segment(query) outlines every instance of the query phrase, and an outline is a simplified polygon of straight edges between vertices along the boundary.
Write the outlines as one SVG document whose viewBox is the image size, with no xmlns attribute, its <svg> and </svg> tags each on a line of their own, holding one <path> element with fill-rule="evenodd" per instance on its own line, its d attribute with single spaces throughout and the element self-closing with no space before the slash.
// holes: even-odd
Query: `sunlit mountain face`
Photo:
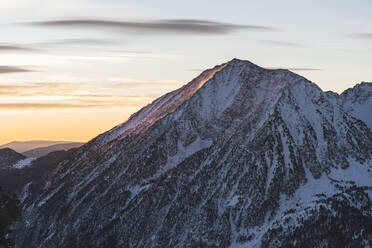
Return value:
<svg viewBox="0 0 372 248">
<path fill-rule="evenodd" d="M 261 1 L 183 1 L 160 0 L 156 1 L 70 0 L 0 0 L 0 11 L 0 122 L 0 247 L 263 247 L 372 247 L 371 185 L 372 99 L 372 66 L 370 56 L 372 52 L 372 4 L 370 0 L 330 2 L 317 0 L 305 3 L 286 0 L 273 2 Z"/>
</svg>

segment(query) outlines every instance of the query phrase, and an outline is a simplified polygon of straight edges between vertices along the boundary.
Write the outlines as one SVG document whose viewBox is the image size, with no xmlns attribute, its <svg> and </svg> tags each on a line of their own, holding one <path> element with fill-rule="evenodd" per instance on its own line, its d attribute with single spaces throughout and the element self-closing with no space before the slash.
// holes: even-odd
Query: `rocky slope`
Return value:
<svg viewBox="0 0 372 248">
<path fill-rule="evenodd" d="M 372 183 L 372 133 L 365 123 L 344 108 L 342 96 L 325 92 L 308 80 L 287 70 L 266 70 L 248 61 L 234 60 L 206 71 L 187 85 L 160 98 L 133 115 L 128 121 L 99 136 L 82 147 L 69 159 L 61 162 L 49 186 L 37 200 L 25 204 L 23 208 L 24 223 L 19 227 L 17 241 L 18 247 L 261 247 L 302 246 L 335 247 L 342 242 L 347 246 L 369 246 L 372 241 L 372 215 L 371 211 Z"/>
</svg>

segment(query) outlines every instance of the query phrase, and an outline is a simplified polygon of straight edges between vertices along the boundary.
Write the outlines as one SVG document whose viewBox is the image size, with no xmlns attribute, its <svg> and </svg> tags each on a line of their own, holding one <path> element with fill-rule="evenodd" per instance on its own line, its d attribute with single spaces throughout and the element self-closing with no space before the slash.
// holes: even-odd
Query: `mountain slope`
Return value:
<svg viewBox="0 0 372 248">
<path fill-rule="evenodd" d="M 38 158 L 46 155 L 52 152 L 56 151 L 60 151 L 64 150 L 65 151 L 73 148 L 77 148 L 83 145 L 84 143 L 77 142 L 73 142 L 71 143 L 67 143 L 52 145 L 50 146 L 37 148 L 23 152 L 22 154 L 27 157 L 34 157 Z"/>
<path fill-rule="evenodd" d="M 25 205 L 23 213 L 25 224 L 20 227 L 17 243 L 20 247 L 32 246 L 37 247 L 250 247 L 254 246 L 279 247 L 291 241 L 306 243 L 306 237 L 298 236 L 296 230 L 309 227 L 308 221 L 323 218 L 324 211 L 319 210 L 322 200 L 334 207 L 330 202 L 345 198 L 344 204 L 353 208 L 363 222 L 358 226 L 347 223 L 353 229 L 349 233 L 362 233 L 358 244 L 372 241 L 372 230 L 360 231 L 371 223 L 371 212 L 366 210 L 371 207 L 372 133 L 366 125 L 344 110 L 338 95 L 325 93 L 318 87 L 304 78 L 286 70 L 266 70 L 249 62 L 235 59 L 205 72 L 185 86 L 160 98 L 144 108 L 121 125 L 99 136 L 82 147 L 69 159 L 61 163 L 49 187 L 35 202 Z M 326 244 L 332 237 L 327 240 L 325 230 L 338 225 L 337 214 L 334 220 L 330 220 L 324 228 L 319 230 L 319 239 L 314 233 L 314 244 Z M 284 223 L 284 216 L 292 214 L 294 219 Z M 282 232 L 284 227 L 293 228 L 294 232 Z M 352 201 L 351 196 L 364 201 Z M 352 244 L 345 235 L 345 242 Z M 356 187 L 357 193 L 351 191 Z"/>
</svg>

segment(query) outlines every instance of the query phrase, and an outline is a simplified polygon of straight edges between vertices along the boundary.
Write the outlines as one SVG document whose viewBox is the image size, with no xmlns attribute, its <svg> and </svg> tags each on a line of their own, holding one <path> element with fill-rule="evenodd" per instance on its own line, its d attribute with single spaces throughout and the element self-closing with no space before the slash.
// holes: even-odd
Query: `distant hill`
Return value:
<svg viewBox="0 0 372 248">
<path fill-rule="evenodd" d="M 75 143 L 76 142 L 68 141 L 58 141 L 38 140 L 34 140 L 32 141 L 15 141 L 1 145 L 0 144 L 0 149 L 3 148 L 10 148 L 14 150 L 19 153 L 21 153 L 34 149 L 38 148 L 51 146 L 59 144 Z"/>
<path fill-rule="evenodd" d="M 12 165 L 23 159 L 25 159 L 25 156 L 21 154 L 20 154 L 13 150 L 9 148 L 2 148 L 4 149 L 0 149 L 0 168 L 7 167 Z"/>
<path fill-rule="evenodd" d="M 38 158 L 46 155 L 51 152 L 55 151 L 68 150 L 72 148 L 77 148 L 83 145 L 85 143 L 77 142 L 70 142 L 72 143 L 58 144 L 45 147 L 37 148 L 23 152 L 22 153 L 24 156 L 29 157 L 34 157 Z"/>
<path fill-rule="evenodd" d="M 6 166 L 0 167 L 0 186 L 4 192 L 10 195 L 16 194 L 20 197 L 23 190 L 32 195 L 22 195 L 22 201 L 25 200 L 24 197 L 31 197 L 35 194 L 42 190 L 49 178 L 52 174 L 54 169 L 57 167 L 58 163 L 62 161 L 67 158 L 77 150 L 77 148 L 74 148 L 67 151 L 54 151 L 46 155 L 36 159 L 30 162 L 30 165 L 23 167 L 19 168 L 15 168 L 14 165 L 16 162 L 12 161 Z M 31 181 L 33 184 L 28 185 Z M 17 155 L 21 156 L 25 158 L 20 154 Z M 24 187 L 28 184 L 27 188 Z M 6 149 L 2 149 L 1 151 Z"/>
</svg>

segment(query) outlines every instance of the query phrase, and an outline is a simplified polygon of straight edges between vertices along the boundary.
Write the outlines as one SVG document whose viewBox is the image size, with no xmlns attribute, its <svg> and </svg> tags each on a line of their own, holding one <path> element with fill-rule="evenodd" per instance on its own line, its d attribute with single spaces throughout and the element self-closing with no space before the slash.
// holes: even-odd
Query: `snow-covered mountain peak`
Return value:
<svg viewBox="0 0 372 248">
<path fill-rule="evenodd" d="M 103 136 L 98 137 L 97 141 L 100 145 L 108 143 L 117 138 L 122 138 L 131 133 L 138 133 L 146 129 L 154 123 L 168 114 L 173 112 L 182 104 L 193 96 L 199 89 L 203 87 L 205 83 L 212 79 L 216 73 L 220 71 L 228 65 L 227 63 L 213 67 L 214 68 L 206 70 L 197 77 L 187 84 L 176 90 L 166 94 L 145 107 L 130 117 L 127 121 L 111 130 Z"/>
<path fill-rule="evenodd" d="M 342 103 L 345 109 L 349 112 L 355 117 L 361 120 L 372 130 L 372 83 L 363 82 L 358 84 L 352 88 L 345 90 L 341 95 Z"/>
<path fill-rule="evenodd" d="M 290 71 L 281 69 L 269 70 L 256 65 L 249 61 L 245 60 L 234 59 L 230 61 L 205 71 L 186 85 L 159 98 L 130 117 L 127 121 L 94 140 L 96 146 L 103 147 L 103 150 L 107 150 L 123 138 L 143 132 L 160 120 L 168 116 L 172 119 L 180 119 L 186 113 L 192 113 L 199 121 L 203 121 L 217 128 L 225 128 L 230 125 L 236 120 L 240 121 L 260 109 L 264 112 L 266 116 L 274 111 L 274 107 L 284 92 L 290 91 L 295 96 L 299 105 L 304 104 L 304 98 L 319 98 L 323 93 L 319 87 L 302 77 Z"/>
<path fill-rule="evenodd" d="M 235 59 L 204 72 L 186 85 L 161 97 L 135 114 L 126 122 L 101 135 L 78 150 L 73 156 L 61 163 L 47 189 L 32 203 L 24 207 L 24 224 L 19 232 L 19 247 L 183 247 L 323 247 L 335 241 L 335 246 L 362 247 L 363 242 L 372 240 L 371 223 L 371 210 L 372 132 L 345 108 L 350 103 L 364 94 L 350 94 L 350 101 L 337 94 L 325 93 L 315 84 L 288 70 L 268 70 L 245 61 Z M 367 105 L 359 104 L 356 109 L 371 110 Z"/>
<path fill-rule="evenodd" d="M 366 100 L 366 98 L 371 98 L 372 100 L 372 82 L 361 82 L 353 87 L 346 90 L 340 95 L 342 95 L 344 99 L 352 99 L 361 101 L 362 100 Z"/>
<path fill-rule="evenodd" d="M 244 60 L 236 58 L 234 58 L 226 63 L 229 65 L 234 66 L 243 66 L 247 68 L 249 67 L 252 68 L 261 69 L 265 69 L 261 67 L 248 60 Z"/>
</svg>

